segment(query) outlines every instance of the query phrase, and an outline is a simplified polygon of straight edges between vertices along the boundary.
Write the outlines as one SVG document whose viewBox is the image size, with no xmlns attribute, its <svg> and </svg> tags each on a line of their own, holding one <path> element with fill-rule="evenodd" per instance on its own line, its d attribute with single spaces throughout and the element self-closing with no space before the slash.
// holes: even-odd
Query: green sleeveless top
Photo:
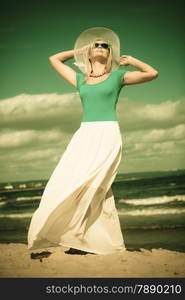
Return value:
<svg viewBox="0 0 185 300">
<path fill-rule="evenodd" d="M 123 69 L 118 69 L 118 70 L 111 72 L 106 79 L 98 83 L 93 84 L 89 84 L 83 81 L 85 74 L 81 73 L 76 73 L 77 90 L 79 91 L 80 97 L 82 103 L 83 109 L 83 116 L 81 122 L 104 121 L 117 121 L 116 112 L 116 106 L 121 89 L 124 85 L 123 83 L 124 75 L 127 70 Z"/>
</svg>

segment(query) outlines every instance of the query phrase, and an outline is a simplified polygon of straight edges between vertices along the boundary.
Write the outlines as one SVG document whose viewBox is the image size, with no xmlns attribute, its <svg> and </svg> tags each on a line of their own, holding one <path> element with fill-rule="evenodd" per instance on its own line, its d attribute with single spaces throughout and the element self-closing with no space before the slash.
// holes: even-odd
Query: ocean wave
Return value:
<svg viewBox="0 0 185 300">
<path fill-rule="evenodd" d="M 141 215 L 145 216 L 160 215 L 168 215 L 173 214 L 171 215 L 181 214 L 185 214 L 185 209 L 183 209 L 169 208 L 164 210 L 164 208 L 162 209 L 145 209 L 129 210 L 125 210 L 125 211 L 118 209 L 118 215 L 123 216 L 121 215 L 128 216 L 139 216 Z M 18 213 L 12 213 L 8 214 L 8 213 L 6 214 L 0 214 L 0 218 L 28 218 L 32 217 L 33 213 L 22 213 L 16 214 Z"/>
<path fill-rule="evenodd" d="M 0 214 L 0 218 L 28 218 L 32 217 L 33 213 L 24 213 L 20 214 Z"/>
<path fill-rule="evenodd" d="M 175 201 L 185 201 L 185 195 L 177 195 L 173 196 L 165 196 L 153 197 L 141 199 L 123 199 L 119 200 L 119 203 L 123 203 L 130 204 L 134 206 L 141 205 L 148 205 L 163 204 Z"/>
<path fill-rule="evenodd" d="M 147 209 L 129 210 L 124 211 L 122 210 L 118 210 L 118 214 L 120 215 L 133 216 L 138 216 L 142 215 L 144 216 L 161 215 L 179 214 L 185 214 L 185 209 L 179 209 L 173 208 L 165 209 L 165 211 L 163 207 L 163 209 Z"/>
<path fill-rule="evenodd" d="M 185 229 L 185 227 L 182 223 L 182 225 L 176 224 L 167 224 L 153 225 L 149 225 L 149 224 L 146 226 L 141 225 L 137 226 L 131 225 L 126 224 L 128 225 L 124 225 L 124 228 L 128 230 L 153 230 L 170 229 Z"/>
<path fill-rule="evenodd" d="M 131 178 L 127 178 L 123 179 L 125 178 L 120 179 L 120 181 L 132 181 L 144 179 L 141 177 L 129 177 Z"/>
<path fill-rule="evenodd" d="M 31 196 L 27 197 L 18 197 L 17 196 L 16 201 L 24 201 L 27 200 L 25 201 L 34 200 L 40 200 L 41 198 L 41 196 L 35 196 L 29 197 Z"/>
<path fill-rule="evenodd" d="M 0 197 L 0 202 L 6 199 L 6 197 L 4 196 L 2 197 Z"/>
</svg>

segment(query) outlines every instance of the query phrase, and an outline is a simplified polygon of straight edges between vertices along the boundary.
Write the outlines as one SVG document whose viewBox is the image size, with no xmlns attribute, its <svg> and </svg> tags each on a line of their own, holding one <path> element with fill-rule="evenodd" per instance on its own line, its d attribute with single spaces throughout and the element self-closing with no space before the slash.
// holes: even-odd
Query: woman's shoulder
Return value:
<svg viewBox="0 0 185 300">
<path fill-rule="evenodd" d="M 118 84 L 119 88 L 121 85 L 121 88 L 124 84 L 124 75 L 128 70 L 125 68 L 120 68 L 112 72 L 116 78 L 116 80 Z"/>
</svg>

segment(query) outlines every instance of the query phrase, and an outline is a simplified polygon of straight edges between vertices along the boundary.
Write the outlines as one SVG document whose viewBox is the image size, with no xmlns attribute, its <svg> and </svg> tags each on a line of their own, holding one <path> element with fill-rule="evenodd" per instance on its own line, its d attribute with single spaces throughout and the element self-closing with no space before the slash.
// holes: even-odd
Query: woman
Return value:
<svg viewBox="0 0 185 300">
<path fill-rule="evenodd" d="M 116 176 L 122 153 L 122 140 L 118 121 L 116 115 L 116 105 L 122 86 L 140 83 L 155 79 L 159 73 L 153 67 L 130 56 L 124 55 L 120 57 L 120 50 L 119 38 L 112 30 L 102 27 L 94 27 L 83 32 L 76 41 L 74 50 L 64 51 L 54 55 L 49 58 L 52 67 L 68 82 L 78 90 L 83 105 L 83 115 L 80 126 L 73 136 L 64 153 L 48 182 L 46 186 L 38 208 L 33 215 L 28 234 L 28 248 L 33 249 L 57 246 L 65 246 L 71 248 L 64 253 L 71 254 L 83 254 L 87 253 L 100 254 L 106 254 L 126 250 L 124 243 L 117 211 L 111 186 Z M 72 68 L 66 65 L 65 61 L 74 57 L 81 73 L 75 72 Z M 127 65 L 131 65 L 139 69 L 138 71 L 129 71 L 118 68 Z"/>
</svg>

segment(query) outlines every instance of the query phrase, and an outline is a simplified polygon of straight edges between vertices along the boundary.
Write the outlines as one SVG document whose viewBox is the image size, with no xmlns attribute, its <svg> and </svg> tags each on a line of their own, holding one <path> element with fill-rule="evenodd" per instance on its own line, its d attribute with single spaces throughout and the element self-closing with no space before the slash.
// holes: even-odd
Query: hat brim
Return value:
<svg viewBox="0 0 185 300">
<path fill-rule="evenodd" d="M 111 71 L 117 70 L 119 68 L 120 52 L 120 42 L 119 38 L 115 32 L 110 29 L 103 27 L 94 27 L 86 30 L 81 33 L 76 40 L 74 47 L 74 55 L 75 63 L 74 63 L 84 74 L 85 72 L 85 66 L 84 53 L 92 42 L 94 40 L 98 38 L 109 41 L 111 45 L 112 49 L 112 55 L 113 57 L 112 62 L 112 66 Z"/>
</svg>

